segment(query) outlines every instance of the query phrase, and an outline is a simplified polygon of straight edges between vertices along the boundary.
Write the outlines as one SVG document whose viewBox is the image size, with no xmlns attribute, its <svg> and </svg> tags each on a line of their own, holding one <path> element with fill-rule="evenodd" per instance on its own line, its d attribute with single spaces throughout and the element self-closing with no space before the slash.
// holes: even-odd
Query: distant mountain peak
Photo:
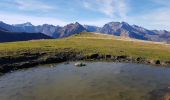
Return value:
<svg viewBox="0 0 170 100">
<path fill-rule="evenodd" d="M 26 26 L 33 26 L 31 22 L 27 22 L 23 24 Z"/>
<path fill-rule="evenodd" d="M 79 24 L 80 26 L 80 24 L 81 23 L 75 22 L 75 24 Z"/>
<path fill-rule="evenodd" d="M 123 21 L 124 22 L 110 22 L 104 25 L 116 26 L 124 26 L 122 25 L 130 26 L 128 23 Z"/>
<path fill-rule="evenodd" d="M 0 21 L 0 23 L 5 23 L 2 21 Z"/>
<path fill-rule="evenodd" d="M 105 25 L 109 24 L 107 25 L 120 25 L 122 23 L 118 22 L 110 22 L 106 24 Z"/>
<path fill-rule="evenodd" d="M 69 25 L 76 26 L 81 26 L 81 24 L 77 22 L 73 23 L 72 23 L 65 25 L 67 26 L 71 26 Z"/>
<path fill-rule="evenodd" d="M 121 22 L 122 25 L 130 26 L 129 23 L 122 21 L 124 22 Z"/>
<path fill-rule="evenodd" d="M 14 26 L 24 27 L 27 26 L 33 26 L 31 22 L 25 22 L 27 23 L 19 24 L 15 24 Z"/>
<path fill-rule="evenodd" d="M 112 21 L 113 22 L 109 22 L 106 24 L 120 24 L 120 22 L 116 22 Z"/>
<path fill-rule="evenodd" d="M 0 21 L 0 24 L 3 25 L 9 25 L 5 23 L 6 22 Z"/>
</svg>

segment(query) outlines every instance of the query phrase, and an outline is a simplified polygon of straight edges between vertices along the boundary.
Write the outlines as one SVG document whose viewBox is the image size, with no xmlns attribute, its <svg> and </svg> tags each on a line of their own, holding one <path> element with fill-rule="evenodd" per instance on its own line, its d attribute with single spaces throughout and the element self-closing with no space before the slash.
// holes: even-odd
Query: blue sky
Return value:
<svg viewBox="0 0 170 100">
<path fill-rule="evenodd" d="M 130 24 L 135 24 L 150 29 L 157 29 L 164 30 L 162 29 L 170 30 L 170 0 L 1 0 L 0 5 L 0 20 L 10 24 L 17 24 L 26 22 L 30 22 L 34 24 L 34 25 L 47 24 L 60 25 L 62 26 L 72 22 L 78 22 L 82 24 L 87 24 L 91 25 L 102 26 L 106 23 L 110 22 L 111 21 L 117 22 L 118 21 L 124 21 L 129 23 Z"/>
</svg>

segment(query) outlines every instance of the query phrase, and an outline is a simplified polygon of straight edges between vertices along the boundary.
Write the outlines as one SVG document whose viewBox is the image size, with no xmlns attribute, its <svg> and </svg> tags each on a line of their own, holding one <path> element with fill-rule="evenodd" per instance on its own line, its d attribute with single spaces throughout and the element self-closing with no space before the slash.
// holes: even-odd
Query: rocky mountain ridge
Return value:
<svg viewBox="0 0 170 100">
<path fill-rule="evenodd" d="M 128 23 L 124 22 L 110 22 L 106 24 L 102 27 L 93 26 L 87 25 L 82 25 L 77 22 L 76 23 L 72 23 L 62 27 L 63 26 L 57 26 L 46 24 L 35 26 L 33 25 L 29 22 L 21 24 L 10 25 L 3 22 L 0 22 L 0 27 L 11 32 L 18 32 L 37 33 L 42 33 L 46 35 L 50 36 L 54 38 L 61 38 L 68 37 L 72 35 L 77 34 L 84 31 L 91 32 L 96 32 L 104 34 L 114 35 L 119 36 L 133 38 L 143 40 L 155 41 L 160 42 L 170 42 L 170 32 L 169 32 L 165 30 L 149 30 L 145 28 L 135 25 L 129 25 Z"/>
</svg>

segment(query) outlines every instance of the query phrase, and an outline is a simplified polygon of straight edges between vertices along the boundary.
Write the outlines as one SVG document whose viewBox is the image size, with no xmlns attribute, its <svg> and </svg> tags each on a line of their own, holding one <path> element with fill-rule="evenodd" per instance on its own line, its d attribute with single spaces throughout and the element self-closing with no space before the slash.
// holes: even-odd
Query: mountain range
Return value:
<svg viewBox="0 0 170 100">
<path fill-rule="evenodd" d="M 0 30 L 1 28 L 10 32 L 15 32 L 23 33 L 21 32 L 30 33 L 42 33 L 53 38 L 61 38 L 68 37 L 75 34 L 79 34 L 79 33 L 84 31 L 91 32 L 97 32 L 97 33 L 113 35 L 120 36 L 127 38 L 133 38 L 143 40 L 154 41 L 161 42 L 165 42 L 169 43 L 170 41 L 170 32 L 165 30 L 149 30 L 145 28 L 135 25 L 131 25 L 125 22 L 110 22 L 106 24 L 102 27 L 93 26 L 87 25 L 82 25 L 77 22 L 76 23 L 72 23 L 62 27 L 63 26 L 57 26 L 46 24 L 36 26 L 31 24 L 30 22 L 25 23 L 21 24 L 10 25 L 5 23 L 1 21 L 0 24 Z"/>
<path fill-rule="evenodd" d="M 22 41 L 32 40 L 45 39 L 53 39 L 51 37 L 41 33 L 31 33 L 17 32 L 9 32 L 6 30 L 2 28 L 0 28 L 0 42 L 7 42 Z"/>
</svg>

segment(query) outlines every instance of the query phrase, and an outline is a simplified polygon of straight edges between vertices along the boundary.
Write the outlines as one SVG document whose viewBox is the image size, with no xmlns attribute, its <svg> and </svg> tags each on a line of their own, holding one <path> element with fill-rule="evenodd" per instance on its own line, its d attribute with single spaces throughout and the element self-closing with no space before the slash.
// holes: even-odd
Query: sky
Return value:
<svg viewBox="0 0 170 100">
<path fill-rule="evenodd" d="M 30 22 L 35 25 L 50 24 L 63 26 L 70 23 L 77 22 L 83 24 L 99 26 L 103 26 L 105 24 L 109 22 L 121 22 L 123 21 L 133 25 L 133 24 L 141 26 L 149 29 L 168 30 L 170 31 L 170 0 L 0 0 L 0 21 L 2 21 L 9 24 L 18 24 L 28 22 Z"/>
</svg>

